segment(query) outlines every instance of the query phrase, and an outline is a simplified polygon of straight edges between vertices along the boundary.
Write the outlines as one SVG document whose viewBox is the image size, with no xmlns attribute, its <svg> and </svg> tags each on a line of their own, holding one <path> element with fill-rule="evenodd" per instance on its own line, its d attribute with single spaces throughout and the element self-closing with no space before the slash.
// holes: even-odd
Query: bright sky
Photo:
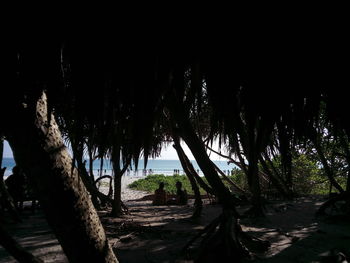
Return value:
<svg viewBox="0 0 350 263">
<path fill-rule="evenodd" d="M 12 151 L 7 141 L 4 141 L 4 148 L 3 157 L 6 158 L 12 158 L 13 156 Z"/>
<path fill-rule="evenodd" d="M 170 145 L 162 150 L 161 156 L 156 159 L 162 160 L 160 159 L 167 160 L 176 160 L 178 159 L 177 154 L 175 150 L 172 146 L 170 143 Z M 6 158 L 12 158 L 13 156 L 12 151 L 7 141 L 4 141 L 4 150 L 3 157 Z M 186 154 L 190 160 L 194 160 L 194 158 L 191 152 L 185 143 L 181 143 L 184 150 Z M 215 160 L 224 160 L 221 157 L 213 153 L 212 153 L 210 157 L 210 159 Z M 217 149 L 217 143 L 214 142 L 213 149 Z"/>
</svg>

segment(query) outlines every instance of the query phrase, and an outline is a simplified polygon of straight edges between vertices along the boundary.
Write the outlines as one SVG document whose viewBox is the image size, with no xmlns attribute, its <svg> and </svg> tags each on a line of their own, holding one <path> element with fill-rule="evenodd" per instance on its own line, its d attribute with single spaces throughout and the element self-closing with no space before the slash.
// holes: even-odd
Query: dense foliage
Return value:
<svg viewBox="0 0 350 263">
<path fill-rule="evenodd" d="M 313 156 L 304 154 L 300 154 L 298 155 L 294 155 L 292 161 L 293 188 L 293 192 L 297 195 L 305 195 L 309 194 L 324 195 L 329 193 L 330 189 L 330 183 L 324 172 L 323 167 L 319 163 Z M 230 178 L 237 184 L 242 188 L 248 191 L 248 186 L 247 179 L 244 173 L 241 169 L 235 168 L 232 169 Z M 265 181 L 261 179 L 262 189 L 264 193 L 276 191 L 270 182 L 264 183 Z M 272 161 L 275 167 L 280 174 L 281 172 L 282 162 L 279 156 Z M 345 188 L 346 182 L 346 178 L 339 176 L 335 178 L 337 179 L 338 183 Z M 334 187 L 331 191 L 335 191 Z M 260 170 L 262 170 L 260 166 Z"/>
</svg>

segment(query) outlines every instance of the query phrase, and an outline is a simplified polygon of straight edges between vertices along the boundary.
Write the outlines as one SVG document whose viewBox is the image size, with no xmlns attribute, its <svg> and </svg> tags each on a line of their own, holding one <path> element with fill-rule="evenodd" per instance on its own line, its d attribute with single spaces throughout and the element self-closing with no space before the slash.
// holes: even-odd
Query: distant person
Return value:
<svg viewBox="0 0 350 263">
<path fill-rule="evenodd" d="M 13 199 L 15 204 L 16 208 L 23 209 L 23 202 L 25 198 L 25 184 L 26 184 L 24 175 L 20 168 L 18 166 L 14 166 L 12 170 L 12 174 L 5 180 L 5 183 L 9 193 Z"/>
<path fill-rule="evenodd" d="M 159 188 L 155 190 L 154 196 L 153 205 L 165 205 L 167 202 L 167 198 L 166 193 L 164 189 L 164 183 L 162 182 L 160 183 L 159 184 Z"/>
<path fill-rule="evenodd" d="M 188 201 L 187 193 L 186 190 L 182 190 L 182 183 L 179 181 L 177 181 L 176 184 L 177 191 L 176 196 L 176 200 L 178 205 L 186 205 Z"/>
<path fill-rule="evenodd" d="M 176 194 L 176 198 L 170 199 L 167 203 L 167 204 L 172 205 L 186 205 L 188 201 L 188 198 L 186 190 L 182 190 L 182 184 L 179 180 L 178 182 L 177 180 L 176 185 L 177 190 Z"/>
</svg>

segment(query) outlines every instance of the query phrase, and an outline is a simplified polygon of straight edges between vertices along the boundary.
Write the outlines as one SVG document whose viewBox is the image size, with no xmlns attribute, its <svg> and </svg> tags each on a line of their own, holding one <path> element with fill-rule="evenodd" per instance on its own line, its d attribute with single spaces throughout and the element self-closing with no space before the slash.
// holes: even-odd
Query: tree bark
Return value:
<svg viewBox="0 0 350 263">
<path fill-rule="evenodd" d="M 6 136 L 12 148 L 16 162 L 22 167 L 29 178 L 40 201 L 49 223 L 56 235 L 66 255 L 70 262 L 118 262 L 108 242 L 105 232 L 85 187 L 76 169 L 72 169 L 72 160 L 63 142 L 59 129 L 53 116 L 48 117 L 48 112 L 46 94 L 42 93 L 40 97 L 36 99 L 28 100 L 27 105 L 18 107 L 16 114 L 16 121 L 17 127 L 10 125 Z"/>
</svg>

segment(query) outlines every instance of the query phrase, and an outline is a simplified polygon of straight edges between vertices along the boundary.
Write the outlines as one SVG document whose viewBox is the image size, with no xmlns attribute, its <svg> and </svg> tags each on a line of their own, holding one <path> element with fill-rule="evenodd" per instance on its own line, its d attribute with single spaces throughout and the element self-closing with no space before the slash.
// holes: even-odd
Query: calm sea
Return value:
<svg viewBox="0 0 350 263">
<path fill-rule="evenodd" d="M 177 169 L 182 175 L 183 171 L 181 164 L 179 160 L 160 160 L 152 159 L 148 160 L 146 169 L 144 169 L 144 162 L 141 158 L 138 165 L 138 169 L 136 170 L 134 165 L 132 165 L 132 169 L 130 169 L 126 172 L 126 176 L 144 176 L 150 174 L 158 174 L 173 175 Z M 13 158 L 3 158 L 2 167 L 7 167 L 5 173 L 5 177 L 12 173 L 11 169 L 15 166 L 15 162 Z M 236 166 L 233 164 L 229 164 L 225 161 L 213 161 L 220 169 L 226 173 L 234 168 Z M 106 159 L 104 162 L 102 170 L 102 174 L 106 174 L 111 175 L 112 171 L 112 167 L 110 162 Z M 98 176 L 100 173 L 100 160 L 96 160 L 93 167 L 95 176 Z M 203 175 L 196 161 L 191 161 L 194 167 L 199 173 L 201 175 Z"/>
</svg>

